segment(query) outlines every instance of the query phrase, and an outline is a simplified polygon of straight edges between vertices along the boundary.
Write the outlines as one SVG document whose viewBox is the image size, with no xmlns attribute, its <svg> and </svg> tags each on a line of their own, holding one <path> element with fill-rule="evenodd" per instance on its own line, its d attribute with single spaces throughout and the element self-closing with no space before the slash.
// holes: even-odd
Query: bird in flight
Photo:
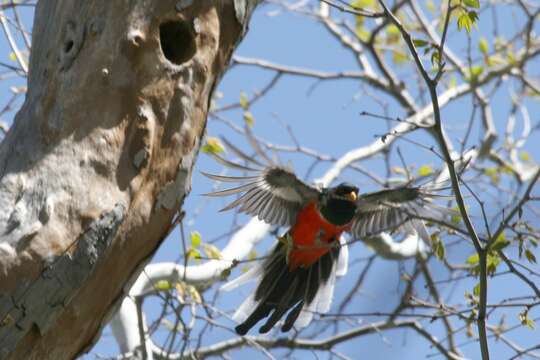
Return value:
<svg viewBox="0 0 540 360">
<path fill-rule="evenodd" d="M 280 236 L 269 256 L 246 273 L 224 285 L 221 289 L 230 290 L 252 278 L 258 278 L 259 282 L 254 292 L 244 302 L 236 312 L 233 318 L 241 323 L 235 329 L 238 334 L 244 335 L 261 320 L 269 317 L 258 331 L 265 334 L 286 314 L 281 330 L 287 332 L 294 326 L 301 328 L 308 325 L 315 312 L 324 313 L 329 310 L 332 298 L 338 260 L 340 253 L 340 237 L 345 231 L 357 240 L 397 229 L 417 233 L 425 242 L 430 240 L 422 219 L 443 217 L 447 212 L 431 202 L 434 195 L 419 187 L 400 187 L 362 194 L 356 186 L 345 182 L 331 188 L 317 188 L 302 181 L 289 169 L 275 163 L 266 156 L 267 165 L 249 156 L 225 140 L 229 148 L 250 166 L 236 163 L 214 154 L 214 158 L 224 166 L 249 174 L 248 176 L 227 176 L 204 173 L 202 174 L 216 181 L 242 184 L 229 189 L 212 192 L 204 195 L 218 197 L 239 194 L 238 198 L 220 211 L 236 208 L 241 212 L 254 216 L 267 223 L 288 228 L 284 235 Z"/>
</svg>

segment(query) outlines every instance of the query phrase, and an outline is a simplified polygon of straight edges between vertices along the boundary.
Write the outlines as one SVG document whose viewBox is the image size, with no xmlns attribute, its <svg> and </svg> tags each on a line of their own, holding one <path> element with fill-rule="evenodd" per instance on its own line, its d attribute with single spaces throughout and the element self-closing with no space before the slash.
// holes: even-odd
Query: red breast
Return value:
<svg viewBox="0 0 540 360">
<path fill-rule="evenodd" d="M 318 210 L 315 202 L 311 202 L 304 209 L 300 211 L 297 217 L 296 222 L 290 230 L 294 245 L 289 254 L 289 270 L 292 271 L 300 266 L 307 267 L 315 263 L 318 259 L 329 251 L 331 242 L 337 241 L 342 232 L 348 229 L 350 225 L 337 226 L 330 223 L 323 218 Z"/>
</svg>

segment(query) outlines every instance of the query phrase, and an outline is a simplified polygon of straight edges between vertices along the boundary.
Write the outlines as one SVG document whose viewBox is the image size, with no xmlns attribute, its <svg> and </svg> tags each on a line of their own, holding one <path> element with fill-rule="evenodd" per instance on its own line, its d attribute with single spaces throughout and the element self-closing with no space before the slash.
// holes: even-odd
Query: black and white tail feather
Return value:
<svg viewBox="0 0 540 360">
<path fill-rule="evenodd" d="M 312 321 L 314 314 L 328 312 L 332 302 L 336 276 L 342 276 L 347 272 L 348 252 L 346 246 L 337 246 L 333 248 L 310 267 L 289 271 L 286 261 L 286 252 L 285 245 L 279 241 L 269 256 L 265 259 L 260 261 L 247 272 L 222 286 L 222 290 L 230 291 L 250 281 L 256 280 L 258 284 L 256 289 L 241 305 L 233 316 L 233 320 L 240 323 L 235 329 L 238 334 L 245 335 L 256 323 L 270 315 L 264 324 L 259 329 L 259 333 L 267 333 L 288 311 L 288 313 L 280 329 L 284 332 L 289 331 L 293 326 L 297 329 L 305 328 Z M 340 245 L 346 245 L 343 236 L 340 240 Z"/>
</svg>

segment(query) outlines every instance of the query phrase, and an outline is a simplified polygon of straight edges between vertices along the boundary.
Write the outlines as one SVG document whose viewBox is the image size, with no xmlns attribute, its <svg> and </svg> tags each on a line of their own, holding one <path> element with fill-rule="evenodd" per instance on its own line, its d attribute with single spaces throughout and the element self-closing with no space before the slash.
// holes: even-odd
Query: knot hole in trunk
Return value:
<svg viewBox="0 0 540 360">
<path fill-rule="evenodd" d="M 195 34 L 189 23 L 181 21 L 169 21 L 160 25 L 160 42 L 162 51 L 167 60 L 177 65 L 183 64 L 191 59 L 194 55 L 196 51 Z"/>
</svg>

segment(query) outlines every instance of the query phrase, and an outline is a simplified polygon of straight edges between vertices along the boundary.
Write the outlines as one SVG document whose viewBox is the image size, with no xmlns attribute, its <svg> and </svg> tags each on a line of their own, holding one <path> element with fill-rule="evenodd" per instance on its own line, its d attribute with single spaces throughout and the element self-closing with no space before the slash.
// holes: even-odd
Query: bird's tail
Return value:
<svg viewBox="0 0 540 360">
<path fill-rule="evenodd" d="M 260 279 L 256 289 L 243 303 L 233 316 L 234 320 L 242 323 L 235 328 L 237 334 L 244 335 L 261 320 L 269 316 L 264 325 L 259 329 L 259 333 L 266 333 L 288 312 L 281 329 L 285 332 L 290 330 L 295 324 L 298 329 L 307 326 L 310 322 L 315 312 L 323 313 L 328 311 L 332 300 L 340 247 L 334 247 L 316 262 L 307 268 L 300 267 L 290 272 L 287 262 L 286 246 L 279 241 L 269 257 L 238 278 L 224 285 L 222 289 L 229 290 L 255 277 Z"/>
</svg>

